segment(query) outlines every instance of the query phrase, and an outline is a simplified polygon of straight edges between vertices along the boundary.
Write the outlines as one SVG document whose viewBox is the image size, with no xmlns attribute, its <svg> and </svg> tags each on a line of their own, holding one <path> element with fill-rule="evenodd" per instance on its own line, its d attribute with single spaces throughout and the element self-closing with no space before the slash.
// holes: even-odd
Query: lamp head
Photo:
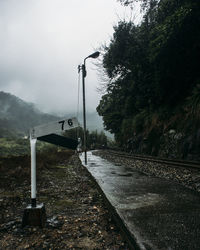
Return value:
<svg viewBox="0 0 200 250">
<path fill-rule="evenodd" d="M 88 58 L 95 58 L 99 57 L 100 53 L 101 52 L 97 51 L 87 57 Z"/>
</svg>

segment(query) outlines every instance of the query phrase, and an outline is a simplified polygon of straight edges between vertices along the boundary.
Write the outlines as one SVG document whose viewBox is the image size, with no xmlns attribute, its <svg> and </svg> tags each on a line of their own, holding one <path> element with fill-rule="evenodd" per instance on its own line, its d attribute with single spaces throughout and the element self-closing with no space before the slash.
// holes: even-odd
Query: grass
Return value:
<svg viewBox="0 0 200 250">
<path fill-rule="evenodd" d="M 16 139 L 4 138 L 0 138 L 0 147 L 1 157 L 6 157 L 11 155 L 14 156 L 27 154 L 29 150 L 28 147 L 28 141 L 23 139 L 20 140 Z"/>
<path fill-rule="evenodd" d="M 66 196 L 64 199 L 56 200 L 56 202 L 54 204 L 57 209 L 60 209 L 68 207 L 72 207 L 73 205 L 73 208 L 75 204 L 73 203 L 75 202 L 69 199 L 66 199 Z"/>
<path fill-rule="evenodd" d="M 0 139 L 0 157 L 19 156 L 26 155 L 30 155 L 30 144 L 29 139 L 28 139 L 13 137 L 7 138 L 3 137 L 1 138 Z M 37 152 L 52 151 L 63 151 L 60 149 L 58 150 L 58 147 L 45 142 L 37 141 Z"/>
</svg>

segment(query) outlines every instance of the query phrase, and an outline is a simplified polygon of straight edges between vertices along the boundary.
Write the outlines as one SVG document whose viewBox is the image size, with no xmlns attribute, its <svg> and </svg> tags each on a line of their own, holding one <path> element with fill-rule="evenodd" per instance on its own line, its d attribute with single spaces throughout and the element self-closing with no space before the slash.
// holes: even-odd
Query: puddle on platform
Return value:
<svg viewBox="0 0 200 250">
<path fill-rule="evenodd" d="M 123 174 L 118 174 L 118 176 L 126 177 L 130 177 L 134 175 L 131 173 L 125 173 Z"/>
<path fill-rule="evenodd" d="M 92 162 L 90 164 L 91 167 L 96 167 L 97 166 L 96 163 Z"/>
<path fill-rule="evenodd" d="M 137 195 L 126 197 L 127 198 L 121 197 L 114 197 L 114 195 L 110 194 L 108 195 L 110 199 L 117 209 L 129 210 L 133 209 L 137 209 L 143 207 L 151 206 L 156 204 L 157 203 L 162 199 L 160 195 L 153 193 L 150 193 L 142 195 Z"/>
<path fill-rule="evenodd" d="M 114 206 L 118 209 L 128 210 L 135 209 L 143 207 L 151 206 L 159 202 L 163 198 L 158 194 L 154 193 L 150 193 L 134 195 L 130 193 L 130 191 L 132 188 L 132 178 L 136 180 L 137 179 L 142 179 L 144 176 L 144 174 L 135 171 L 129 167 L 120 166 L 116 166 L 116 165 L 105 160 L 99 157 L 95 156 L 90 152 L 88 152 L 88 168 L 99 183 L 102 189 L 112 204 Z M 125 195 L 127 189 L 128 187 L 129 192 Z M 95 170 L 94 167 L 98 167 Z M 116 181 L 114 180 L 116 175 Z"/>
</svg>

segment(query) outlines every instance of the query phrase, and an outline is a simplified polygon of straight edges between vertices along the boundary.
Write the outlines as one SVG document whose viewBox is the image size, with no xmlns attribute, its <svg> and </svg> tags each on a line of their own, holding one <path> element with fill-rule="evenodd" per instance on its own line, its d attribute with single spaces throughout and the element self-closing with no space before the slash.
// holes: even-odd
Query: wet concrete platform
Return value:
<svg viewBox="0 0 200 250">
<path fill-rule="evenodd" d="M 126 233 L 130 243 L 133 249 L 160 249 L 200 250 L 200 195 L 196 192 L 186 188 L 174 182 L 155 177 L 150 177 L 142 173 L 135 171 L 130 167 L 120 165 L 116 165 L 105 160 L 88 152 L 88 161 L 87 168 L 98 184 L 117 215 L 122 227 Z M 84 158 L 82 154 L 80 157 L 84 166 Z"/>
</svg>

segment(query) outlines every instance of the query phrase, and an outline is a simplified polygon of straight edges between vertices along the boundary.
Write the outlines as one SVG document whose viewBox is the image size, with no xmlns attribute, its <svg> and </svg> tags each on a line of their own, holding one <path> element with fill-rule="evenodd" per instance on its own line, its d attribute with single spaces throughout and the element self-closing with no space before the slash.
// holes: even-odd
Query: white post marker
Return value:
<svg viewBox="0 0 200 250">
<path fill-rule="evenodd" d="M 32 207 L 36 207 L 36 145 L 37 139 L 32 139 L 31 135 L 30 138 L 31 154 L 31 203 Z"/>
<path fill-rule="evenodd" d="M 38 126 L 35 127 L 30 130 L 30 136 L 31 156 L 31 205 L 32 207 L 36 207 L 36 193 L 37 195 L 36 186 L 36 146 L 37 138 L 39 139 L 49 135 L 48 139 L 50 143 L 63 146 L 63 142 L 59 144 L 59 141 L 54 141 L 56 134 L 61 133 L 65 131 L 79 126 L 79 124 L 76 118 L 69 118 L 71 119 L 67 119 L 59 121 L 49 123 Z M 65 137 L 57 135 L 58 140 L 60 139 L 65 140 Z M 71 146 L 69 142 L 67 140 L 66 144 L 70 146 Z M 51 136 L 53 138 L 51 143 Z M 78 141 L 77 144 L 78 146 Z"/>
<path fill-rule="evenodd" d="M 79 126 L 78 122 L 76 118 L 71 118 L 69 119 L 63 120 L 55 122 L 49 123 L 35 127 L 30 130 L 30 135 L 31 157 L 31 205 L 28 205 L 24 212 L 22 222 L 22 227 L 29 225 L 30 226 L 38 226 L 42 227 L 45 226 L 46 220 L 46 216 L 45 207 L 43 203 L 39 204 L 36 204 L 36 196 L 37 192 L 36 187 L 36 145 L 37 139 L 43 141 L 47 142 L 72 149 L 76 149 L 79 141 L 59 135 L 64 131 L 71 129 Z"/>
</svg>

